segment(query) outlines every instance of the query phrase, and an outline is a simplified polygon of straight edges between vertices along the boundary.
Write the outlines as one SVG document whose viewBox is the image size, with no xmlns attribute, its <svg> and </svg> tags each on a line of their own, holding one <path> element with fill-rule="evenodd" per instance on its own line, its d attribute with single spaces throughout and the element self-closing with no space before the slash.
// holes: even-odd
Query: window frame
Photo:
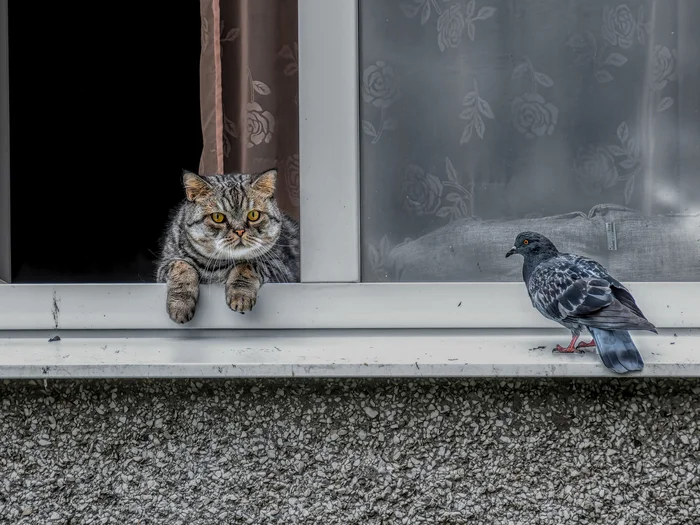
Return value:
<svg viewBox="0 0 700 525">
<path fill-rule="evenodd" d="M 482 329 L 549 329 L 559 326 L 543 318 L 532 308 L 522 283 L 361 283 L 360 266 L 359 105 L 358 0 L 299 0 L 299 76 L 302 284 L 265 284 L 255 310 L 243 316 L 230 311 L 225 305 L 222 286 L 202 286 L 197 316 L 182 327 L 170 321 L 165 312 L 165 286 L 161 284 L 0 284 L 0 330 L 85 330 L 336 329 Z M 648 282 L 628 284 L 644 312 L 661 329 L 700 328 L 700 310 L 695 303 L 700 294 L 700 282 Z M 9 151 L 0 146 L 0 174 L 9 177 Z M 7 74 L 7 62 L 0 52 L 0 63 Z M 2 13 L 6 15 L 7 1 L 1 0 Z"/>
</svg>

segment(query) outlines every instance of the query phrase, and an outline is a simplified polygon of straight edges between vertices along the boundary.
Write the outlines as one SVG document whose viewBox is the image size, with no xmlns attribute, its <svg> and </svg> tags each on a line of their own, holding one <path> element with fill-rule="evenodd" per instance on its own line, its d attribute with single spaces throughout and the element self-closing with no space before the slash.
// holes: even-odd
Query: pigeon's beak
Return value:
<svg viewBox="0 0 700 525">
<path fill-rule="evenodd" d="M 506 253 L 505 257 L 507 258 L 516 253 L 516 249 L 517 248 L 513 247 Z"/>
</svg>

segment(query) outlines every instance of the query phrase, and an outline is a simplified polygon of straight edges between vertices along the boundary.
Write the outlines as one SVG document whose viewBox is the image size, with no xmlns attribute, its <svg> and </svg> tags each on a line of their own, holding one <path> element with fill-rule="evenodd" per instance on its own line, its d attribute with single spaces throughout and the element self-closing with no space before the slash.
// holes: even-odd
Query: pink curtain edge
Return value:
<svg viewBox="0 0 700 525">
<path fill-rule="evenodd" d="M 220 28 L 221 14 L 219 0 L 212 0 L 212 8 L 214 27 L 213 35 L 214 41 L 214 60 L 215 84 L 214 88 L 215 92 L 215 121 L 216 155 L 217 173 L 223 173 L 224 169 L 223 136 L 224 131 L 223 120 L 223 103 L 222 80 L 221 41 Z"/>
</svg>

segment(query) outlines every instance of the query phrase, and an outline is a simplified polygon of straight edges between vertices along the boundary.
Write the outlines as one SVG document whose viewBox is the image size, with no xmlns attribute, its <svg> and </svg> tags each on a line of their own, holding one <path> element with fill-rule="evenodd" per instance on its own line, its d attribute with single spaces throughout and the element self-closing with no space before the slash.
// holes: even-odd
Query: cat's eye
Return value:
<svg viewBox="0 0 700 525">
<path fill-rule="evenodd" d="M 260 212 L 257 210 L 252 210 L 248 212 L 247 216 L 248 220 L 253 222 L 258 220 L 260 217 Z"/>
<path fill-rule="evenodd" d="M 224 214 L 222 213 L 216 212 L 211 214 L 211 219 L 216 223 L 220 223 L 224 222 L 225 218 Z"/>
</svg>

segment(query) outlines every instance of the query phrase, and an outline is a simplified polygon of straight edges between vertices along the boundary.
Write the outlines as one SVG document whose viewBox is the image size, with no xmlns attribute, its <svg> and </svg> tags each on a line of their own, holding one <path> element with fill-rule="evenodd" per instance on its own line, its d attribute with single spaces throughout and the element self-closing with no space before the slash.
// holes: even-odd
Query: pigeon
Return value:
<svg viewBox="0 0 700 525">
<path fill-rule="evenodd" d="M 524 257 L 523 278 L 533 306 L 545 317 L 562 325 L 571 331 L 572 338 L 567 348 L 557 345 L 553 352 L 570 353 L 595 346 L 604 365 L 615 372 L 622 374 L 643 369 L 644 362 L 630 335 L 628 330 L 644 330 L 658 333 L 654 325 L 646 319 L 630 292 L 599 263 L 591 259 L 573 254 L 559 252 L 553 243 L 543 235 L 535 232 L 522 232 L 517 237 L 514 245 L 506 254 L 506 258 L 518 253 Z M 574 346 L 585 328 L 592 336 L 592 341 Z"/>
</svg>

